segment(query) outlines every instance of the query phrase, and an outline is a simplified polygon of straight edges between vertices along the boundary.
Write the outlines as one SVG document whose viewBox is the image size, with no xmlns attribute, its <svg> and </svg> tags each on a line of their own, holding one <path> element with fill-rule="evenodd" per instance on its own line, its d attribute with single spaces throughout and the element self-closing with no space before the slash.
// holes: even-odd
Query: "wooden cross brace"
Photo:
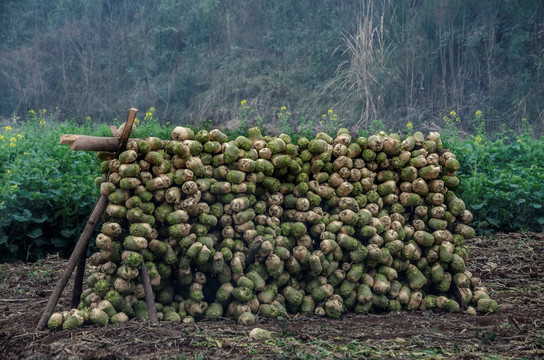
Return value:
<svg viewBox="0 0 544 360">
<path fill-rule="evenodd" d="M 77 265 L 77 268 L 71 302 L 71 307 L 74 308 L 79 304 L 82 291 L 83 280 L 86 260 L 86 253 L 90 239 L 96 226 L 108 203 L 107 196 L 100 195 L 85 227 L 82 232 L 78 241 L 68 261 L 67 266 L 63 274 L 52 293 L 37 326 L 37 330 L 43 329 L 51 316 L 69 279 Z M 117 158 L 125 149 L 132 129 L 137 111 L 134 107 L 128 110 L 127 120 L 120 135 L 116 128 L 112 127 L 113 138 L 105 138 L 76 135 L 62 135 L 60 143 L 69 145 L 74 150 L 115 152 Z M 158 319 L 148 273 L 144 262 L 140 268 L 140 273 L 145 292 L 146 303 L 150 319 L 154 324 L 158 324 Z"/>
</svg>

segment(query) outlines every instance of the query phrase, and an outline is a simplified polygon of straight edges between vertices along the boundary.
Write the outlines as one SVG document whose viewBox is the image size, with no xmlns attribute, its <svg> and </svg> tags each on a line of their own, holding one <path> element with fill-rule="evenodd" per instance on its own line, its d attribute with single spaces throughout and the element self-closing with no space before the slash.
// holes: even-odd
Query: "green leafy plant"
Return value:
<svg viewBox="0 0 544 360">
<path fill-rule="evenodd" d="M 213 125 L 213 121 L 210 119 L 202 119 L 201 122 L 201 128 L 206 130 L 209 131 L 212 129 Z"/>
<path fill-rule="evenodd" d="M 309 139 L 313 138 L 315 134 L 314 133 L 313 125 L 311 121 L 308 117 L 302 116 L 301 117 L 299 121 L 298 129 L 298 133 L 293 136 L 292 137 L 294 142 L 296 143 L 300 137 L 305 137 Z"/>
<path fill-rule="evenodd" d="M 323 128 L 323 131 L 328 134 L 332 136 L 336 135 L 336 131 L 344 126 L 342 124 L 338 117 L 338 114 L 335 113 L 333 109 L 329 109 L 326 114 L 323 114 L 320 123 Z"/>
<path fill-rule="evenodd" d="M 174 127 L 168 122 L 161 124 L 156 114 L 156 110 L 154 107 L 150 107 L 150 108 L 145 114 L 143 121 L 140 121 L 137 117 L 133 128 L 132 137 L 158 137 L 162 139 L 168 138 L 171 136 L 171 132 Z"/>
<path fill-rule="evenodd" d="M 3 259 L 16 258 L 31 260 L 43 257 L 47 252 L 57 252 L 67 255 L 85 224 L 97 196 L 97 191 L 92 181 L 98 174 L 97 161 L 91 153 L 71 151 L 69 147 L 59 144 L 60 135 L 66 133 L 82 133 L 72 122 L 56 123 L 54 119 L 55 114 L 48 116 L 44 108 L 37 113 L 31 109 L 26 122 L 13 121 L 11 125 L 6 126 L 0 142 L 0 173 L 3 179 L 0 188 L 0 255 Z"/>
<path fill-rule="evenodd" d="M 386 126 L 385 125 L 381 119 L 377 119 L 372 121 L 367 129 L 359 129 L 358 132 L 358 136 L 368 137 L 369 136 L 378 133 L 378 132 L 386 130 Z"/>
<path fill-rule="evenodd" d="M 240 114 L 240 122 L 241 122 L 240 126 L 239 133 L 243 135 L 247 135 L 248 125 L 248 123 L 254 111 L 254 110 L 250 108 L 247 104 L 247 100 L 243 99 L 240 104 L 239 110 Z"/>
<path fill-rule="evenodd" d="M 284 106 L 280 107 L 280 111 L 277 116 L 280 121 L 280 128 L 279 126 L 280 132 L 281 132 L 290 136 L 294 135 L 294 132 L 289 121 L 291 116 L 291 112 L 287 110 L 288 109 Z"/>
<path fill-rule="evenodd" d="M 499 231 L 514 231 L 525 230 L 542 231 L 544 227 L 544 184 L 541 180 L 544 175 L 544 139 L 536 139 L 532 136 L 533 132 L 528 122 L 524 120 L 524 128 L 520 135 L 504 129 L 492 139 L 489 139 L 483 128 L 481 120 L 482 113 L 477 110 L 474 133 L 461 140 L 457 133 L 456 128 L 457 119 L 446 121 L 446 130 L 443 137 L 445 147 L 450 148 L 457 157 L 461 165 L 458 175 L 460 179 L 459 196 L 464 199 L 468 207 L 474 214 L 474 226 L 483 233 Z"/>
</svg>

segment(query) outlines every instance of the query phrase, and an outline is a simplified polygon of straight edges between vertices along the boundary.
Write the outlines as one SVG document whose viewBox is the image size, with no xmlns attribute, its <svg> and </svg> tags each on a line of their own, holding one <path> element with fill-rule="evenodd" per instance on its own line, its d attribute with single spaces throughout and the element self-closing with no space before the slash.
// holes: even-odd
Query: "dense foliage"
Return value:
<svg viewBox="0 0 544 360">
<path fill-rule="evenodd" d="M 98 162 L 92 153 L 71 151 L 68 146 L 59 144 L 59 136 L 65 133 L 110 136 L 109 126 L 93 124 L 89 118 L 84 125 L 76 125 L 73 120 L 62 122 L 54 120 L 60 116 L 57 112 L 49 113 L 44 109 L 37 112 L 30 110 L 26 121 L 13 122 L 0 129 L 0 252 L 2 258 L 37 259 L 49 252 L 59 252 L 64 255 L 69 255 L 94 205 L 98 192 L 94 185 L 94 178 L 99 175 Z M 445 117 L 445 128 L 442 132 L 445 145 L 455 153 L 461 164 L 458 174 L 461 182 L 456 192 L 466 203 L 468 208 L 474 213 L 474 226 L 479 233 L 501 231 L 544 231 L 544 217 L 542 209 L 544 204 L 544 139 L 533 138 L 530 126 L 524 121 L 524 131 L 519 134 L 505 130 L 491 138 L 483 128 L 484 115 L 478 111 L 473 122 L 479 124 L 471 135 L 460 138 L 458 128 L 465 120 L 460 120 L 455 112 Z M 133 135 L 137 137 L 156 136 L 168 139 L 175 124 L 160 124 L 155 109 L 151 108 L 138 123 Z M 283 127 L 284 132 L 296 140 L 300 134 L 311 138 L 315 132 L 302 122 L 298 127 Z M 239 108 L 241 120 L 263 124 L 245 101 Z M 322 120 L 329 133 L 335 133 L 340 126 L 334 113 L 331 109 Z M 386 128 L 382 123 L 374 122 L 368 131 L 372 133 Z M 243 125 L 240 129 L 227 133 L 231 139 L 248 130 Z M 413 129 L 413 123 L 408 123 L 404 131 L 409 134 Z M 289 110 L 282 109 L 280 118 L 290 116 Z M 358 135 L 365 135 L 367 131 L 361 131 Z"/>
<path fill-rule="evenodd" d="M 453 134 L 446 136 L 446 144 L 457 156 L 462 166 L 459 176 L 461 182 L 459 194 L 466 202 L 467 206 L 474 214 L 475 221 L 473 225 L 482 232 L 531 230 L 536 231 L 544 231 L 544 167 L 544 138 L 536 139 L 532 136 L 532 129 L 523 121 L 524 129 L 522 133 L 516 134 L 504 127 L 495 137 L 491 138 L 481 129 L 474 134 L 461 139 Z"/>
<path fill-rule="evenodd" d="M 92 182 L 97 170 L 92 153 L 72 152 L 69 147 L 59 145 L 59 138 L 62 133 L 89 132 L 89 128 L 76 126 L 72 123 L 57 123 L 44 120 L 44 109 L 38 114 L 32 113 L 28 122 L 4 127 L 0 137 L 1 148 L 0 153 L 0 246 L 2 257 L 13 257 L 33 259 L 42 257 L 48 252 L 60 252 L 64 255 L 69 255 L 74 239 L 82 230 L 98 194 Z"/>
<path fill-rule="evenodd" d="M 155 0 L 94 1 L 56 0 L 0 1 L 0 83 L 0 116 L 22 115 L 32 108 L 58 108 L 70 116 L 80 114 L 76 120 L 81 123 L 86 114 L 103 121 L 120 116 L 129 105 L 144 108 L 155 106 L 162 119 L 178 119 L 180 123 L 197 124 L 201 119 L 212 120 L 215 127 L 238 116 L 232 106 L 245 98 L 269 126 L 279 127 L 281 123 L 273 111 L 279 103 L 294 111 L 287 123 L 294 126 L 302 116 L 315 129 L 321 129 L 320 116 L 332 107 L 348 128 L 365 128 L 373 121 L 381 119 L 390 129 L 400 129 L 407 121 L 436 131 L 435 115 L 453 108 L 465 117 L 479 109 L 484 110 L 486 129 L 493 134 L 506 119 L 510 127 L 520 129 L 521 123 L 516 119 L 527 118 L 538 133 L 542 132 L 543 87 L 544 5 L 541 1 L 488 0 L 478 1 L 451 0 L 397 1 L 289 0 L 285 1 Z"/>
</svg>

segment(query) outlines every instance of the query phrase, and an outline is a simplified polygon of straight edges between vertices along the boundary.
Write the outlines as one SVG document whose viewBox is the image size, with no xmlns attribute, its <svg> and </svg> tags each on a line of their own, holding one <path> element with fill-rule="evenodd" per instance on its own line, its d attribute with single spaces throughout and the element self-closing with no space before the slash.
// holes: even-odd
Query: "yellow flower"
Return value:
<svg viewBox="0 0 544 360">
<path fill-rule="evenodd" d="M 7 173 L 8 176 L 9 174 L 10 176 L 11 172 L 8 168 Z"/>
<path fill-rule="evenodd" d="M 29 114 L 34 115 L 35 115 L 35 111 L 32 109 L 28 111 Z"/>
<path fill-rule="evenodd" d="M 152 105 L 149 110 L 150 112 L 154 113 L 156 110 Z"/>
<path fill-rule="evenodd" d="M 0 135 L 0 141 L 4 141 L 4 136 Z"/>
<path fill-rule="evenodd" d="M 480 144 L 482 141 L 481 135 L 480 137 L 479 135 L 475 137 L 475 139 L 474 143 L 476 146 L 480 145 Z"/>
<path fill-rule="evenodd" d="M 17 140 L 15 137 L 11 137 L 10 139 L 10 143 L 11 142 L 15 143 Z"/>
<path fill-rule="evenodd" d="M 478 118 L 478 119 L 482 116 L 482 112 L 481 110 L 477 110 L 475 113 L 476 118 Z"/>
<path fill-rule="evenodd" d="M 12 129 L 12 127 L 8 125 L 8 126 L 5 127 L 5 131 L 11 131 Z"/>
<path fill-rule="evenodd" d="M 12 187 L 12 189 L 17 189 L 18 188 L 18 184 L 14 184 Z"/>
<path fill-rule="evenodd" d="M 242 100 L 241 101 L 241 106 L 243 106 L 248 102 L 244 99 Z"/>
<path fill-rule="evenodd" d="M 331 109 L 328 110 L 328 115 L 332 115 L 333 114 L 333 110 Z"/>
<path fill-rule="evenodd" d="M 517 142 L 521 144 L 523 143 L 523 140 L 521 139 L 517 139 Z"/>
<path fill-rule="evenodd" d="M 136 125 L 139 125 L 140 121 L 137 117 L 136 119 L 135 117 L 134 122 Z"/>
<path fill-rule="evenodd" d="M 17 134 L 17 138 L 20 139 L 22 139 L 22 135 L 21 134 Z"/>
<path fill-rule="evenodd" d="M 39 125 L 45 125 L 46 121 L 42 119 L 41 121 L 40 119 Z"/>
<path fill-rule="evenodd" d="M 450 116 L 455 117 L 457 115 L 455 110 L 451 110 L 450 112 Z"/>
<path fill-rule="evenodd" d="M 412 129 L 413 127 L 413 123 L 412 122 L 408 122 L 406 125 L 406 126 L 408 129 Z"/>
<path fill-rule="evenodd" d="M 328 115 L 324 114 L 322 116 L 323 118 L 327 118 L 325 117 Z"/>
<path fill-rule="evenodd" d="M 10 143 L 10 147 L 16 147 L 16 144 L 14 143 Z"/>
<path fill-rule="evenodd" d="M 285 105 L 284 107 L 283 105 L 280 110 L 283 111 L 287 110 L 286 109 Z"/>
</svg>

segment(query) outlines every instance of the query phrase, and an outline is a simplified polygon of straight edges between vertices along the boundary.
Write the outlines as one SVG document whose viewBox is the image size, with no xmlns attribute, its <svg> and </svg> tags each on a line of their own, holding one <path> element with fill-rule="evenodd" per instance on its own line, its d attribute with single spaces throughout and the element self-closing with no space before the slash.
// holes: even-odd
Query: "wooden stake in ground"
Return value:
<svg viewBox="0 0 544 360">
<path fill-rule="evenodd" d="M 149 275 L 146 267 L 144 262 L 142 262 L 140 273 L 141 276 L 145 294 L 146 304 L 148 310 L 148 314 L 150 319 L 154 324 L 158 324 L 158 317 L 153 296 L 152 288 L 151 287 Z"/>
<path fill-rule="evenodd" d="M 76 268 L 76 274 L 74 280 L 74 286 L 72 294 L 71 304 L 71 308 L 77 308 L 80 302 L 82 291 L 83 281 L 86 263 L 86 250 L 78 261 Z"/>
<path fill-rule="evenodd" d="M 48 320 L 53 312 L 66 285 L 76 266 L 78 264 L 80 268 L 76 274 L 75 285 L 72 300 L 72 304 L 77 293 L 81 294 L 87 247 L 91 236 L 97 224 L 107 205 L 108 201 L 107 196 L 101 195 L 98 200 L 90 217 L 68 261 L 67 267 L 52 293 L 37 326 L 37 330 L 44 328 Z M 121 136 L 117 141 L 118 145 L 116 155 L 120 154 L 127 144 L 134 121 L 137 109 L 130 108 L 124 130 Z M 148 311 L 150 318 L 154 323 L 158 323 L 157 315 L 150 286 L 145 290 L 146 302 L 148 305 Z M 149 278 L 147 271 L 143 270 L 141 276 L 147 275 L 147 279 L 143 279 L 143 282 L 147 281 L 149 285 Z M 150 306 L 150 302 L 154 305 Z"/>
</svg>

